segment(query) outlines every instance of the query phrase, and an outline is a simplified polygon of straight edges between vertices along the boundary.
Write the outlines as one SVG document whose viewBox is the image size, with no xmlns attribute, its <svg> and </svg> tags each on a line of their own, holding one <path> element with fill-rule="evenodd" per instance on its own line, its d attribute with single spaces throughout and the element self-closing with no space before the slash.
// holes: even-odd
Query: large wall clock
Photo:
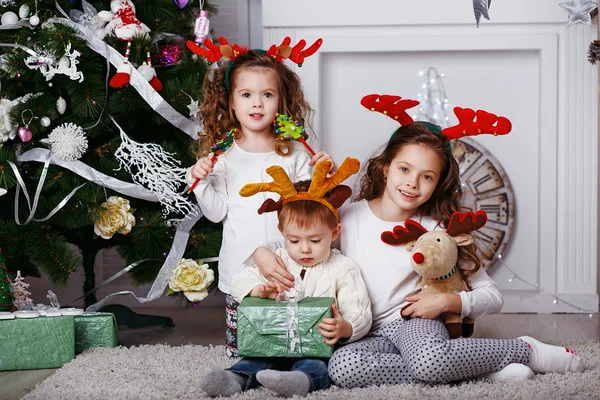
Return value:
<svg viewBox="0 0 600 400">
<path fill-rule="evenodd" d="M 478 247 L 481 251 L 483 266 L 487 270 L 492 267 L 497 260 L 498 255 L 503 253 L 510 241 L 514 225 L 515 211 L 514 193 L 508 177 L 498 160 L 481 144 L 469 138 L 464 138 L 453 141 L 453 155 L 458 163 L 460 171 L 460 176 L 463 192 L 462 204 L 473 210 L 484 210 L 488 216 L 488 221 L 486 225 L 473 233 L 477 240 Z"/>
</svg>

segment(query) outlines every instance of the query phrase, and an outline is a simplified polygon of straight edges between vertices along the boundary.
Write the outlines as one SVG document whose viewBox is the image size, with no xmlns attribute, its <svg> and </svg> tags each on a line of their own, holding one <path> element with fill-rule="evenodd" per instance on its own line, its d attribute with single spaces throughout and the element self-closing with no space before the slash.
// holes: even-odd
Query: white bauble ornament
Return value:
<svg viewBox="0 0 600 400">
<path fill-rule="evenodd" d="M 35 14 L 29 18 L 29 23 L 33 26 L 37 26 L 40 22 L 40 21 L 39 17 Z"/>
<path fill-rule="evenodd" d="M 51 123 L 51 122 L 50 118 L 46 117 L 42 117 L 40 121 L 41 125 L 44 127 L 48 127 Z"/>
<path fill-rule="evenodd" d="M 59 98 L 56 102 L 56 106 L 57 110 L 61 115 L 65 113 L 67 106 L 66 100 L 61 97 L 59 97 Z"/>
<path fill-rule="evenodd" d="M 64 56 L 60 58 L 59 63 L 59 67 L 64 68 L 62 69 L 67 69 L 70 67 L 70 63 L 71 63 L 69 58 L 65 56 Z"/>
<path fill-rule="evenodd" d="M 155 72 L 153 67 L 148 65 L 145 63 L 138 67 L 138 72 L 148 81 L 149 81 L 155 76 Z"/>
<path fill-rule="evenodd" d="M 29 6 L 27 4 L 23 4 L 19 9 L 18 13 L 20 18 L 23 19 L 29 16 L 30 10 Z"/>
<path fill-rule="evenodd" d="M 3 13 L 1 19 L 0 17 L 0 21 L 1 25 L 13 25 L 17 23 L 19 18 L 18 17 L 15 13 L 11 11 L 6 11 L 8 12 Z"/>
</svg>

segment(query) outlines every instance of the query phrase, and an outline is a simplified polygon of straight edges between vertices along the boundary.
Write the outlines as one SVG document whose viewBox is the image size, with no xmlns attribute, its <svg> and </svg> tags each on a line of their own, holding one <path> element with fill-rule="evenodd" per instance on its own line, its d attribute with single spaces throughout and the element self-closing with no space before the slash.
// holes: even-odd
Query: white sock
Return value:
<svg viewBox="0 0 600 400">
<path fill-rule="evenodd" d="M 493 382 L 497 382 L 520 381 L 530 379 L 532 378 L 534 374 L 531 368 L 523 364 L 515 363 L 509 364 L 500 371 L 485 373 L 479 376 Z"/>
<path fill-rule="evenodd" d="M 518 338 L 527 343 L 531 351 L 529 366 L 535 373 L 549 373 L 553 372 L 557 373 L 576 372 L 583 370 L 583 363 L 580 356 L 576 355 L 573 351 L 565 347 L 555 346 L 543 343 L 533 338 L 527 336 L 523 336 Z"/>
</svg>

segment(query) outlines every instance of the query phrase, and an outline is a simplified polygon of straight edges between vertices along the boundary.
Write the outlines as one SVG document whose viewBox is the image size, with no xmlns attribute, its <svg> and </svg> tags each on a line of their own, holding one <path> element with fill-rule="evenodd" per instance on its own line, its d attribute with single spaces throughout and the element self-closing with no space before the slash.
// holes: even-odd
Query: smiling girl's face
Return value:
<svg viewBox="0 0 600 400">
<path fill-rule="evenodd" d="M 439 181 L 442 167 L 440 158 L 433 150 L 426 146 L 418 144 L 407 144 L 400 149 L 388 167 L 384 168 L 384 174 L 386 178 L 385 188 L 382 199 L 383 207 L 398 207 L 398 214 L 402 215 L 404 220 L 411 218 L 420 206 L 430 199 Z"/>
</svg>

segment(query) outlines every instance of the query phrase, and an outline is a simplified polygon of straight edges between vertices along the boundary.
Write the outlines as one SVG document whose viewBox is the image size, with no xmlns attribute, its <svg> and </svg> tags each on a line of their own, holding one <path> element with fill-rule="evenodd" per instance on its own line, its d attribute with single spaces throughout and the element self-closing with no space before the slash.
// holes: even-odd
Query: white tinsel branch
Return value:
<svg viewBox="0 0 600 400">
<path fill-rule="evenodd" d="M 179 167 L 180 161 L 172 157 L 172 153 L 166 152 L 160 145 L 149 143 L 139 143 L 131 140 L 121 128 L 113 119 L 114 124 L 119 128 L 122 142 L 114 154 L 121 166 L 125 168 L 131 175 L 134 182 L 154 192 L 163 206 L 163 214 L 175 213 L 187 215 L 196 213 L 196 208 L 177 191 L 185 179 L 186 169 Z"/>
</svg>

